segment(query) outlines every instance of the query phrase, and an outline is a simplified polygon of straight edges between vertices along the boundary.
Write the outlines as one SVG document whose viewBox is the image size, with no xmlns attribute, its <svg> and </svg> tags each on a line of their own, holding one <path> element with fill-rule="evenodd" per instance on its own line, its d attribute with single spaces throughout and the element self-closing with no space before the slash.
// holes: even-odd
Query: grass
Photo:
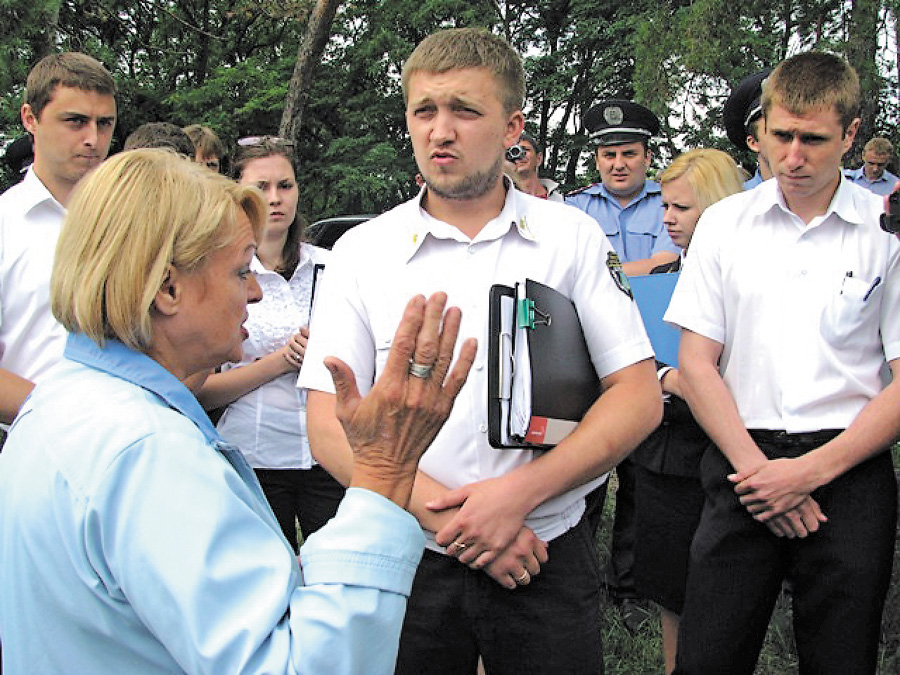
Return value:
<svg viewBox="0 0 900 675">
<path fill-rule="evenodd" d="M 641 675 L 660 674 L 664 672 L 659 624 L 655 609 L 651 620 L 645 622 L 637 635 L 633 636 L 626 630 L 614 608 L 610 604 L 604 608 L 605 628 L 604 641 L 606 675 Z M 790 601 L 782 596 L 777 603 L 757 666 L 755 675 L 792 675 L 799 672 L 791 622 Z M 895 549 L 892 582 L 884 613 L 877 675 L 895 675 L 900 673 L 900 544 Z M 597 546 L 603 567 L 608 562 L 615 497 L 613 481 L 605 506 L 603 523 L 597 537 Z M 894 463 L 900 474 L 900 444 L 893 449 Z"/>
</svg>

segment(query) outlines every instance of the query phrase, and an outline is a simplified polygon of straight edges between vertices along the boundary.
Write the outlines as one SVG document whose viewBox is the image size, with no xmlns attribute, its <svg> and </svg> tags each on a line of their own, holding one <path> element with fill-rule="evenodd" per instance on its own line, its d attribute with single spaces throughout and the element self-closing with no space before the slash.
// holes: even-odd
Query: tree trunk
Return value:
<svg viewBox="0 0 900 675">
<path fill-rule="evenodd" d="M 846 44 L 846 56 L 848 61 L 856 70 L 860 80 L 862 96 L 860 115 L 861 123 L 853 145 L 848 153 L 848 158 L 852 164 L 857 164 L 861 156 L 861 149 L 873 134 L 876 120 L 880 111 L 881 78 L 879 74 L 876 61 L 878 33 L 878 22 L 881 3 L 877 0 L 853 0 Z"/>
<path fill-rule="evenodd" d="M 323 53 L 330 34 L 330 28 L 341 0 L 317 0 L 310 17 L 306 33 L 298 49 L 297 58 L 285 102 L 285 106 L 279 128 L 279 136 L 292 140 L 297 144 L 302 121 L 303 113 L 316 67 Z"/>
</svg>

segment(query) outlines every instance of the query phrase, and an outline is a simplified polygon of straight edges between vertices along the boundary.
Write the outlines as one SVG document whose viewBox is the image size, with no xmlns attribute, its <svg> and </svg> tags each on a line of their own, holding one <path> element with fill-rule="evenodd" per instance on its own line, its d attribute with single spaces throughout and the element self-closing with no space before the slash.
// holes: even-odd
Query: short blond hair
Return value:
<svg viewBox="0 0 900 675">
<path fill-rule="evenodd" d="M 794 115 L 803 115 L 813 108 L 835 108 L 845 133 L 858 116 L 860 105 L 860 85 L 857 73 L 845 60 L 837 56 L 821 52 L 805 52 L 783 60 L 763 82 L 761 101 L 762 114 L 765 119 L 774 104 L 778 104 Z"/>
<path fill-rule="evenodd" d="M 482 28 L 457 28 L 439 31 L 430 35 L 420 42 L 404 64 L 401 78 L 404 100 L 408 100 L 408 90 L 410 77 L 416 72 L 443 73 L 453 70 L 472 68 L 486 68 L 493 76 L 500 87 L 500 99 L 507 115 L 522 109 L 525 92 L 525 77 L 521 57 L 505 40 Z"/>
<path fill-rule="evenodd" d="M 151 308 L 170 267 L 192 272 L 202 267 L 213 252 L 227 246 L 237 234 L 240 211 L 246 213 L 258 240 L 266 220 L 266 206 L 257 189 L 237 184 L 165 149 L 143 149 L 120 153 L 99 166 L 76 187 L 58 242 L 51 280 L 51 306 L 54 317 L 70 332 L 82 332 L 101 346 L 106 339 L 117 339 L 135 350 L 148 353 L 153 342 Z"/>
<path fill-rule="evenodd" d="M 865 144 L 863 152 L 871 152 L 877 155 L 890 157 L 893 153 L 893 145 L 888 139 L 881 137 L 873 137 Z"/>
<path fill-rule="evenodd" d="M 743 191 L 744 175 L 731 156 L 721 150 L 713 149 L 695 149 L 679 155 L 656 179 L 662 185 L 683 177 L 687 181 L 695 195 L 701 213 L 711 205 L 725 197 Z"/>
</svg>

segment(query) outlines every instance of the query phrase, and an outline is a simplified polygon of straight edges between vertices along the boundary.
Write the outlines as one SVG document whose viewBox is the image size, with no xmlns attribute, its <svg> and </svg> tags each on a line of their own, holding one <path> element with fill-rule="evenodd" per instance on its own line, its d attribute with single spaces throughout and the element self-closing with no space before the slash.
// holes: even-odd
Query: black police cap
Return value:
<svg viewBox="0 0 900 675">
<path fill-rule="evenodd" d="M 647 108 L 631 101 L 619 99 L 608 99 L 593 106 L 586 112 L 584 120 L 585 126 L 592 138 L 596 139 L 601 146 L 617 145 L 639 141 L 645 141 L 659 133 L 660 123 L 655 114 Z"/>
<path fill-rule="evenodd" d="M 762 84 L 766 77 L 771 73 L 771 69 L 766 69 L 743 78 L 732 92 L 726 102 L 723 109 L 723 120 L 729 140 L 740 149 L 747 150 L 746 137 L 749 132 L 750 124 L 761 116 L 761 106 Z"/>
</svg>

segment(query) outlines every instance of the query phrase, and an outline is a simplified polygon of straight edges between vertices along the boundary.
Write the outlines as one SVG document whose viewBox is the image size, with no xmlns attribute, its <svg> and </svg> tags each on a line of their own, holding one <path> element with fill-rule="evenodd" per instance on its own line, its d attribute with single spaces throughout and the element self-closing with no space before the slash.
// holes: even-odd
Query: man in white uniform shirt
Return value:
<svg viewBox="0 0 900 675">
<path fill-rule="evenodd" d="M 325 355 L 337 355 L 354 369 L 361 392 L 367 391 L 382 368 L 392 337 L 387 331 L 410 295 L 442 289 L 463 312 L 461 335 L 478 337 L 476 363 L 449 419 L 421 463 L 410 508 L 424 528 L 428 546 L 415 580 L 401 639 L 398 673 L 474 673 L 480 654 L 487 672 L 602 673 L 599 572 L 590 532 L 583 521 L 584 495 L 660 421 L 661 401 L 649 344 L 620 266 L 596 222 L 578 210 L 518 192 L 501 176 L 505 149 L 517 143 L 523 128 L 524 74 L 520 58 L 505 41 L 477 28 L 436 32 L 417 47 L 403 68 L 407 123 L 416 159 L 427 184 L 416 198 L 351 231 L 335 246 L 318 301 L 300 385 L 309 388 L 308 431 L 313 455 L 343 483 L 348 479 L 350 451 L 334 416 L 334 397 L 328 373 L 321 365 Z M 486 354 L 489 288 L 494 283 L 510 284 L 527 278 L 546 283 L 572 299 L 578 310 L 589 351 L 604 391 L 575 431 L 550 452 L 492 448 L 488 442 Z"/>
<path fill-rule="evenodd" d="M 57 239 L 71 192 L 78 180 L 106 158 L 116 119 L 115 82 L 102 64 L 87 55 L 72 52 L 47 56 L 34 66 L 27 79 L 25 101 L 21 110 L 22 123 L 34 138 L 34 162 L 22 181 L 0 196 L 0 422 L 10 423 L 36 382 L 47 375 L 62 358 L 66 333 L 51 315 L 49 301 L 49 283 Z"/>
<path fill-rule="evenodd" d="M 794 623 L 801 673 L 875 673 L 882 609 L 891 574 L 897 510 L 897 488 L 887 447 L 900 433 L 900 285 L 898 241 L 878 228 L 883 201 L 843 177 L 839 166 L 859 127 L 859 81 L 853 69 L 837 56 L 806 52 L 782 62 L 763 85 L 762 143 L 776 179 L 711 206 L 702 217 L 665 319 L 683 327 L 679 358 L 686 401 L 714 443 L 705 454 L 701 470 L 707 499 L 693 543 L 675 673 L 752 674 L 782 580 L 792 581 Z M 894 379 L 884 389 L 878 373 L 886 359 Z"/>
</svg>

